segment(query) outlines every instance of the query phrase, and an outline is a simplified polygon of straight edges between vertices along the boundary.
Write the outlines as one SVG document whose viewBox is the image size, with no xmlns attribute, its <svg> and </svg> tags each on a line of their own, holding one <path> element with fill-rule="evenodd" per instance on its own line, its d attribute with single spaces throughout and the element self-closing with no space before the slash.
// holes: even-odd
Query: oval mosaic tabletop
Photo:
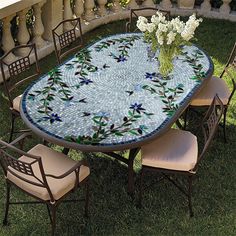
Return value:
<svg viewBox="0 0 236 236">
<path fill-rule="evenodd" d="M 211 59 L 201 50 L 195 46 L 184 46 L 182 55 L 174 59 L 174 69 L 168 80 L 164 80 L 158 72 L 159 66 L 158 62 L 147 49 L 148 45 L 144 42 L 141 33 L 115 35 L 102 39 L 78 52 L 75 56 L 60 66 L 52 70 L 30 86 L 23 94 L 21 114 L 23 119 L 31 129 L 48 140 L 66 147 L 79 149 L 85 151 L 99 151 L 118 150 L 136 147 L 158 136 L 171 126 L 186 107 L 193 96 L 213 73 L 213 65 Z"/>
</svg>

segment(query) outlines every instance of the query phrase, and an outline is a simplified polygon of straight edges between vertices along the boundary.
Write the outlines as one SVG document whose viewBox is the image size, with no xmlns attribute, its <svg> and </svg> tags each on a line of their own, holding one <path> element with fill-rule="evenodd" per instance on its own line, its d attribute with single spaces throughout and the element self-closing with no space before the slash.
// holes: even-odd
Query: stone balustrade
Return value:
<svg viewBox="0 0 236 236">
<path fill-rule="evenodd" d="M 6 52 L 14 47 L 16 43 L 21 44 L 26 44 L 33 41 L 37 46 L 39 58 L 42 58 L 54 51 L 51 31 L 60 21 L 74 17 L 82 17 L 82 31 L 85 33 L 101 25 L 114 21 L 129 18 L 129 9 L 131 8 L 154 7 L 155 5 L 152 0 L 148 0 L 142 1 L 142 5 L 138 5 L 135 0 L 130 0 L 126 7 L 122 7 L 119 2 L 119 0 L 113 0 L 112 6 L 107 7 L 107 0 L 97 0 L 96 2 L 93 0 L 74 0 L 72 5 L 70 0 L 1 0 L 0 5 L 0 19 L 2 26 L 1 49 Z M 156 6 L 160 8 L 171 11 L 171 15 L 179 15 L 184 16 L 189 15 L 195 12 L 199 15 L 206 17 L 213 18 L 224 19 L 236 22 L 236 12 L 230 10 L 230 2 L 233 0 L 223 0 L 223 3 L 219 9 L 213 9 L 209 0 L 204 0 L 201 6 L 196 6 L 192 9 L 183 8 L 174 4 L 169 0 L 163 0 Z M 11 22 L 14 17 L 17 17 L 17 24 L 18 28 L 17 35 L 14 39 L 11 31 Z M 26 15 L 29 10 L 31 10 L 33 15 L 33 22 L 32 29 L 29 30 L 26 23 Z M 9 55 L 6 61 L 10 62 L 16 58 L 16 57 L 25 55 L 26 51 L 20 51 L 15 55 Z M 72 25 L 66 23 L 61 30 L 61 31 L 70 29 Z M 0 83 L 2 81 L 0 73 Z M 125 23 L 124 25 L 124 32 L 125 30 Z"/>
</svg>

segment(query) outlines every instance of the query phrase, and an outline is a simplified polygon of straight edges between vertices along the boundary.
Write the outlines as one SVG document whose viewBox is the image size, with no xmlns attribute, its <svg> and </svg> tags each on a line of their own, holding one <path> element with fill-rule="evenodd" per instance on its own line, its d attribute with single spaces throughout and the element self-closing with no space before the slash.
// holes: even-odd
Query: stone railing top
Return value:
<svg viewBox="0 0 236 236">
<path fill-rule="evenodd" d="M 0 19 L 4 18 L 22 10 L 35 4 L 42 1 L 43 0 L 1 0 L 0 3 Z"/>
</svg>

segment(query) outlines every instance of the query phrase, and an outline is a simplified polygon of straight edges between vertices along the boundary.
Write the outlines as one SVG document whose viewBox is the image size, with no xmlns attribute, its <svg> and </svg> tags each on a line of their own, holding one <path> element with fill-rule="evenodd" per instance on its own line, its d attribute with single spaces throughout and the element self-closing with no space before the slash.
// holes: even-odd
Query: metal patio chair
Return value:
<svg viewBox="0 0 236 236">
<path fill-rule="evenodd" d="M 85 199 L 85 215 L 88 215 L 88 201 L 89 197 L 88 188 L 88 178 L 90 173 L 90 169 L 84 161 L 77 161 L 73 160 L 67 156 L 41 144 L 35 146 L 27 152 L 25 152 L 13 146 L 21 141 L 28 135 L 25 133 L 10 144 L 0 140 L 0 163 L 3 169 L 6 181 L 6 187 L 7 191 L 6 196 L 6 203 L 5 214 L 3 222 L 3 225 L 7 225 L 8 221 L 8 217 L 9 205 L 14 204 L 41 203 L 46 203 L 52 227 L 52 236 L 55 232 L 56 220 L 56 210 L 62 201 L 70 201 L 72 202 L 80 200 L 64 200 L 65 197 L 71 192 L 75 190 L 83 184 L 86 186 L 86 195 Z M 38 201 L 24 202 L 14 202 L 10 201 L 10 191 L 12 184 L 23 191 L 37 200 Z M 16 155 L 20 156 L 17 160 Z"/>
<path fill-rule="evenodd" d="M 53 39 L 55 50 L 56 57 L 59 65 L 61 63 L 61 59 L 73 51 L 82 47 L 83 43 L 83 37 L 80 18 L 79 17 L 77 18 L 64 20 L 57 25 L 52 31 Z M 65 23 L 69 23 L 74 26 L 69 30 L 65 31 L 62 33 L 59 32 L 59 30 Z M 73 48 L 69 48 L 71 46 L 71 44 L 76 42 L 77 40 L 77 31 L 79 34 L 80 40 L 80 44 L 74 47 Z M 66 48 L 70 49 L 66 50 Z"/>
<path fill-rule="evenodd" d="M 186 111 L 185 118 L 185 126 L 186 128 L 187 116 L 189 109 L 193 108 L 202 107 L 206 107 L 210 106 L 211 102 L 211 101 L 216 93 L 217 93 L 224 105 L 223 124 L 222 122 L 224 137 L 224 141 L 226 142 L 227 141 L 226 136 L 226 120 L 228 108 L 230 104 L 232 98 L 235 92 L 236 88 L 236 41 L 235 44 L 232 50 L 227 63 L 224 69 L 219 78 L 215 76 L 212 77 L 206 85 L 192 100 L 189 107 Z M 223 78 L 224 78 L 227 77 L 232 81 L 232 89 L 231 91 L 227 85 L 227 84 Z"/>
<path fill-rule="evenodd" d="M 159 8 L 150 7 L 146 7 L 148 8 L 144 8 L 130 9 L 130 16 L 129 20 L 126 24 L 126 32 L 135 32 L 139 29 L 136 26 L 137 18 L 140 16 L 148 16 L 155 15 L 157 11 L 158 11 L 164 14 L 167 18 L 168 20 L 170 17 L 170 11 L 158 9 Z"/>
<path fill-rule="evenodd" d="M 9 51 L 4 56 L 0 58 L 1 73 L 2 73 L 6 96 L 9 101 L 9 105 L 11 113 L 11 130 L 9 140 L 11 143 L 13 135 L 16 131 L 14 130 L 15 120 L 18 117 L 20 117 L 20 109 L 21 95 L 16 96 L 15 90 L 21 86 L 26 84 L 29 80 L 35 78 L 41 73 L 39 68 L 37 52 L 35 44 L 29 44 L 17 46 Z M 26 56 L 19 57 L 18 56 L 16 60 L 9 63 L 5 61 L 9 54 L 14 53 L 22 49 L 28 51 Z M 24 72 L 32 68 L 32 59 L 34 59 L 35 65 L 35 71 L 31 74 L 29 76 L 25 77 L 18 79 L 18 76 Z M 9 79 L 7 79 L 7 73 L 10 75 Z M 4 70 L 5 67 L 8 70 Z"/>
<path fill-rule="evenodd" d="M 188 131 L 175 129 L 171 129 L 161 137 L 153 142 L 141 147 L 142 163 L 139 198 L 139 205 L 141 206 L 143 187 L 143 180 L 144 174 L 148 171 L 156 171 L 162 174 L 164 178 L 165 178 L 175 185 L 188 199 L 188 204 L 190 216 L 193 217 L 192 202 L 192 184 L 193 176 L 196 174 L 199 164 L 207 150 L 213 138 L 221 118 L 224 111 L 224 106 L 218 96 L 215 96 L 205 116 L 202 121 L 201 128 L 204 138 L 204 146 L 199 156 L 198 153 L 198 142 L 197 137 Z M 183 184 L 180 184 L 177 178 L 175 179 L 171 177 L 171 174 L 186 176 L 187 178 L 187 185 Z"/>
</svg>

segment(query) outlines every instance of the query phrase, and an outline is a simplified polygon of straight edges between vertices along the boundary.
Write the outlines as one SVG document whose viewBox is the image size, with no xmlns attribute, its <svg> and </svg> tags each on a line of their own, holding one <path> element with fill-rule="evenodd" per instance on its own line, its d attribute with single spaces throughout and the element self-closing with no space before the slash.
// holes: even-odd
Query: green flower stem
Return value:
<svg viewBox="0 0 236 236">
<path fill-rule="evenodd" d="M 169 73 L 173 70 L 174 66 L 173 67 L 173 62 L 172 62 L 175 55 L 175 48 L 173 47 L 161 47 L 160 50 L 159 56 L 158 58 L 160 63 L 160 67 L 159 70 L 163 77 L 167 77 Z"/>
</svg>

